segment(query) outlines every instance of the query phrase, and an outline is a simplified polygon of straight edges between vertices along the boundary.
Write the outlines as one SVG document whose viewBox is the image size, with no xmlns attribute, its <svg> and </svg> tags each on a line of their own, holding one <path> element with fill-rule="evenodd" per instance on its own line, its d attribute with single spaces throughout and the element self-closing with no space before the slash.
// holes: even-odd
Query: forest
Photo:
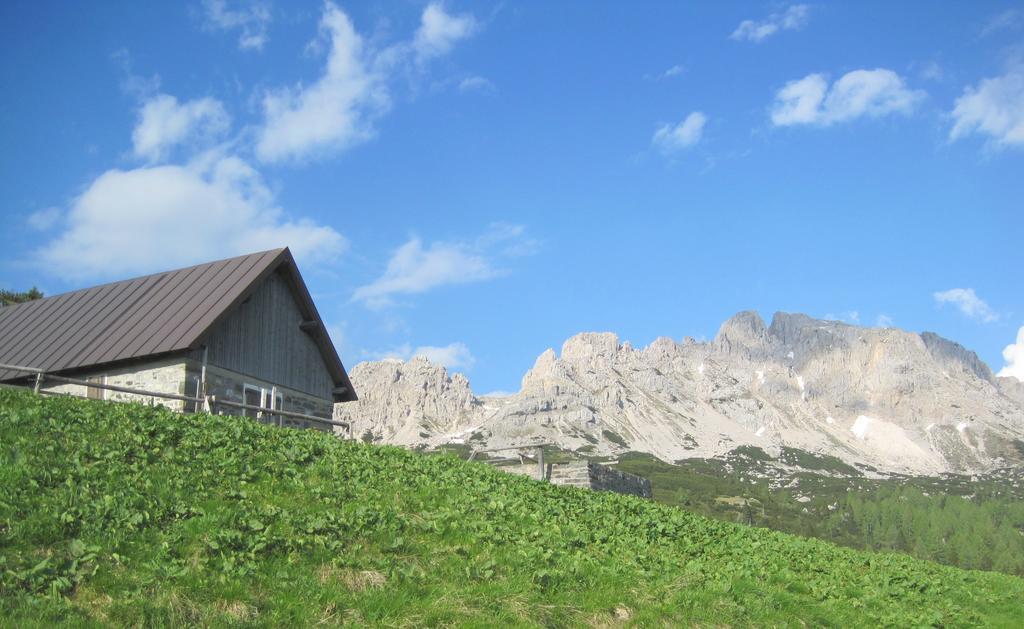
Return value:
<svg viewBox="0 0 1024 629">
<path fill-rule="evenodd" d="M 697 459 L 668 464 L 641 453 L 631 453 L 620 459 L 617 468 L 650 478 L 655 500 L 711 517 L 823 539 L 853 548 L 900 552 L 954 566 L 1024 575 L 1024 474 L 1019 470 L 1002 470 L 990 474 L 969 476 L 866 478 L 843 463 L 788 450 L 786 457 L 803 456 L 805 466 L 827 468 L 773 476 L 770 458 L 759 452 L 739 452 L 724 461 Z"/>
<path fill-rule="evenodd" d="M 42 298 L 44 295 L 39 289 L 33 286 L 30 290 L 20 292 L 6 289 L 0 289 L 0 307 L 22 303 Z"/>
</svg>

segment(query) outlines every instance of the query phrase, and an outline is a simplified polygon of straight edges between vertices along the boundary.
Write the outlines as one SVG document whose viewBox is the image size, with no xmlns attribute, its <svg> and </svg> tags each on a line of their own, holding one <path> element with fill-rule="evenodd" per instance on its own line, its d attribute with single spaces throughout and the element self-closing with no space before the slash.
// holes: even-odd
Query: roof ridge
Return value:
<svg viewBox="0 0 1024 629">
<path fill-rule="evenodd" d="M 87 291 L 106 287 L 121 283 L 134 281 L 186 271 L 205 266 L 228 262 L 232 260 L 271 253 L 277 254 L 289 248 L 286 246 L 242 254 L 168 270 L 115 280 L 94 285 L 78 288 L 47 296 L 35 300 L 4 306 L 4 309 L 14 309 L 82 291 Z"/>
</svg>

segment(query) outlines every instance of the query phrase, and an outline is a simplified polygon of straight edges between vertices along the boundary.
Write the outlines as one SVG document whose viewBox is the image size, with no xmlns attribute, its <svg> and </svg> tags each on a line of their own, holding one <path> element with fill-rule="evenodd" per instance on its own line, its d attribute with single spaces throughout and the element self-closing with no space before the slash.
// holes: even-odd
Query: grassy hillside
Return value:
<svg viewBox="0 0 1024 629">
<path fill-rule="evenodd" d="M 305 625 L 348 622 L 361 625 L 613 625 L 617 624 L 952 625 L 982 624 L 1012 626 L 1024 616 L 1024 581 L 1006 575 L 965 571 L 894 554 L 872 554 L 770 531 L 724 523 L 635 498 L 546 485 L 455 459 L 338 440 L 324 434 L 262 426 L 241 418 L 178 415 L 144 406 L 42 398 L 0 389 L 0 621 L 8 625 L 171 624 Z"/>
<path fill-rule="evenodd" d="M 854 548 L 903 551 L 917 557 L 963 567 L 1024 575 L 1024 469 L 1005 469 L 986 474 L 915 477 L 868 478 L 838 460 L 784 448 L 781 460 L 774 460 L 758 448 L 739 448 L 723 459 L 689 459 L 671 465 L 644 453 L 630 453 L 619 458 L 618 468 L 650 479 L 655 500 L 719 519 L 820 538 Z M 778 463 L 788 466 L 781 472 Z"/>
</svg>

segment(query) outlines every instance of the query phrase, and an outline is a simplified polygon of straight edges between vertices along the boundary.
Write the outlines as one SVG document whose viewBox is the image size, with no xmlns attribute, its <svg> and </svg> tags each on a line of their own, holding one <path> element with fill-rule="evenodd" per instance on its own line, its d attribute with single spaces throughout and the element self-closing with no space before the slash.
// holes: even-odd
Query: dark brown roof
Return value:
<svg viewBox="0 0 1024 629">
<path fill-rule="evenodd" d="M 316 323 L 310 333 L 316 341 L 336 387 L 343 387 L 348 391 L 336 396 L 337 401 L 356 400 L 354 390 L 289 250 L 284 248 L 237 257 L 80 290 L 12 306 L 0 308 L 0 363 L 41 369 L 48 372 L 66 371 L 198 348 L 209 331 L 248 297 L 273 271 L 282 271 L 305 318 Z M 26 373 L 0 369 L 0 381 L 24 377 Z"/>
</svg>

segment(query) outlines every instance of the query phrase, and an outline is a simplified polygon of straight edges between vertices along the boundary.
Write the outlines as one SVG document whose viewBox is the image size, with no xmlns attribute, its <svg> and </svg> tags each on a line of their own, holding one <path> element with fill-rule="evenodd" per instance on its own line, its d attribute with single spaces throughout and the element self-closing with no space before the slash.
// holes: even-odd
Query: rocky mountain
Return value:
<svg viewBox="0 0 1024 629">
<path fill-rule="evenodd" d="M 477 415 L 481 404 L 472 392 L 465 375 L 457 373 L 449 376 L 445 368 L 431 363 L 425 358 L 418 357 L 408 362 L 396 359 L 360 363 L 349 373 L 361 398 L 357 404 L 337 404 L 334 417 L 353 422 L 353 435 L 395 444 L 414 445 L 437 436 L 450 434 L 469 426 Z"/>
<path fill-rule="evenodd" d="M 353 422 L 355 434 L 383 442 L 414 446 L 469 442 L 482 448 L 546 442 L 591 455 L 614 455 L 630 450 L 647 452 L 667 461 L 696 457 L 720 457 L 740 446 L 756 446 L 777 455 L 784 446 L 836 457 L 869 471 L 928 474 L 985 470 L 1024 462 L 1024 384 L 996 376 L 972 351 L 932 333 L 917 334 L 892 328 L 867 328 L 779 312 L 768 327 L 756 312 L 741 312 L 724 323 L 712 342 L 658 338 L 645 348 L 634 348 L 611 333 L 583 333 L 566 340 L 559 354 L 548 348 L 523 378 L 519 393 L 505 397 L 477 397 L 462 374 L 452 375 L 423 359 L 361 363 L 350 374 L 361 401 L 336 406 L 336 417 Z"/>
</svg>

